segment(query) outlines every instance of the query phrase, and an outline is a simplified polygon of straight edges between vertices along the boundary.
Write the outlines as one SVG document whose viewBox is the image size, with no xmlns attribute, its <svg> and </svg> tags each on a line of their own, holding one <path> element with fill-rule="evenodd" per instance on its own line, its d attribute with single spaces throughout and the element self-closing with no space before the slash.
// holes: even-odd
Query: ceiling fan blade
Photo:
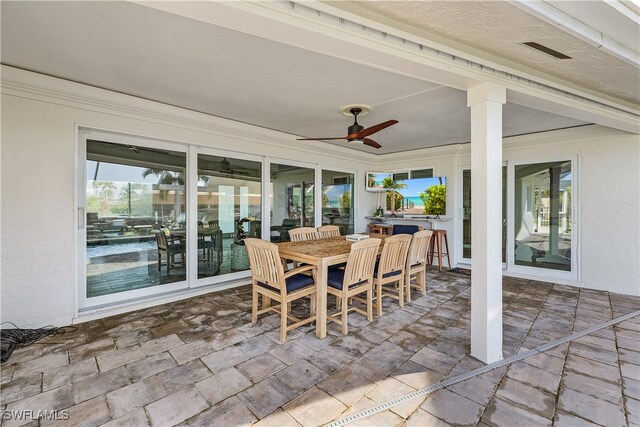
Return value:
<svg viewBox="0 0 640 427">
<path fill-rule="evenodd" d="M 295 140 L 334 140 L 347 139 L 347 137 L 330 137 L 328 138 L 299 138 Z"/>
<path fill-rule="evenodd" d="M 397 123 L 399 122 L 396 120 L 388 120 L 390 121 L 383 122 L 365 129 L 357 133 L 358 137 L 362 138 L 373 134 L 379 131 Z"/>
<path fill-rule="evenodd" d="M 363 144 L 376 148 L 381 148 L 381 145 L 372 139 L 366 138 L 363 139 Z"/>
</svg>

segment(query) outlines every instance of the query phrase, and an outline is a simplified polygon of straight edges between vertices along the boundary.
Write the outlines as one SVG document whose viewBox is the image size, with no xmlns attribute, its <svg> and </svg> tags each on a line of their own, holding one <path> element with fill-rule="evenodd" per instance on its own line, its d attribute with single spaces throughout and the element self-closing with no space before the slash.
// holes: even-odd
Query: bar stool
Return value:
<svg viewBox="0 0 640 427">
<path fill-rule="evenodd" d="M 435 254 L 434 254 L 436 246 L 438 251 L 438 263 L 439 271 L 442 272 L 442 256 L 446 255 L 447 260 L 449 269 L 451 269 L 447 236 L 446 230 L 440 229 L 433 229 L 433 235 L 430 244 L 428 255 L 428 261 L 430 265 L 433 265 L 433 262 Z M 444 254 L 442 246 L 443 240 L 445 245 L 446 252 Z"/>
</svg>

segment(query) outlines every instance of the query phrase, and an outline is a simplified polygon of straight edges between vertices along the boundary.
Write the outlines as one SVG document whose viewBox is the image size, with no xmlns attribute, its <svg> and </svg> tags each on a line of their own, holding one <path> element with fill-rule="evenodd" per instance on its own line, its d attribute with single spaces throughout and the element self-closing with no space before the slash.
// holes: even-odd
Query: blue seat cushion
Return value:
<svg viewBox="0 0 640 427">
<path fill-rule="evenodd" d="M 332 267 L 328 269 L 327 285 L 333 288 L 341 290 L 343 287 L 343 285 L 345 270 L 338 268 Z M 365 280 L 352 284 L 351 286 L 356 286 L 362 284 L 366 282 Z"/>
<path fill-rule="evenodd" d="M 308 286 L 314 284 L 314 280 L 313 277 L 302 274 L 296 274 L 286 279 L 286 283 L 287 293 L 290 293 Z M 279 290 L 262 282 L 258 282 L 258 286 L 259 285 L 266 288 L 279 293 Z"/>
<path fill-rule="evenodd" d="M 397 225 L 393 225 L 392 235 L 403 234 L 408 234 L 412 235 L 417 232 L 419 231 L 419 227 L 416 225 L 403 225 L 399 224 Z"/>
<path fill-rule="evenodd" d="M 383 278 L 387 278 L 393 276 L 398 275 L 402 272 L 399 270 L 398 271 L 394 271 L 383 274 Z M 378 273 L 379 265 L 379 261 L 377 261 L 375 266 L 374 273 L 374 277 L 377 277 Z"/>
</svg>

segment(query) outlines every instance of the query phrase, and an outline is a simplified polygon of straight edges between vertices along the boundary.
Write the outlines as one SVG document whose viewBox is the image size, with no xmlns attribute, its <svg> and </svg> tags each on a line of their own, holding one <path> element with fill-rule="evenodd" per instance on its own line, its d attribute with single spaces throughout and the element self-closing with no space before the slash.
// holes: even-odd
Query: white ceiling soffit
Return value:
<svg viewBox="0 0 640 427">
<path fill-rule="evenodd" d="M 640 67 L 640 16 L 637 11 L 628 5 L 617 0 L 601 1 L 552 1 L 530 0 L 511 0 L 512 4 L 607 53 L 636 67 Z"/>
<path fill-rule="evenodd" d="M 607 53 L 524 11 L 505 1 L 424 1 L 420 2 L 396 1 L 325 1 L 320 3 L 311 2 L 311 6 L 325 13 L 341 14 L 361 23 L 412 41 L 420 40 L 425 44 L 471 61 L 477 70 L 482 70 L 485 66 L 531 80 L 533 84 L 540 84 L 566 91 L 573 96 L 577 95 L 606 104 L 614 105 L 637 115 L 640 102 L 640 69 Z M 561 61 L 524 46 L 526 41 L 535 41 L 570 55 L 573 60 Z"/>
<path fill-rule="evenodd" d="M 333 28 L 336 18 L 301 18 L 287 11 L 288 1 L 274 14 L 273 3 L 217 2 L 155 2 L 138 4 L 131 2 L 2 2 L 1 32 L 3 64 L 255 125 L 305 137 L 344 135 L 352 120 L 337 111 L 342 105 L 362 102 L 375 108 L 360 120 L 365 127 L 391 119 L 401 122 L 376 134 L 373 138 L 384 146 L 379 151 L 358 144 L 347 146 L 368 153 L 383 154 L 469 141 L 470 127 L 465 88 L 478 83 L 477 72 L 466 60 L 455 61 L 446 53 L 440 62 L 425 59 L 417 43 L 391 42 L 376 31 L 354 36 L 353 28 Z M 513 80 L 517 92 L 511 90 L 504 108 L 503 132 L 507 136 L 575 126 L 598 121 L 606 126 L 607 113 L 599 104 L 586 114 L 583 100 L 579 96 L 572 108 L 555 101 L 546 106 L 537 86 L 528 87 Z M 611 128 L 626 124 L 618 111 L 610 111 Z M 294 141 L 301 147 L 325 142 Z M 560 91 L 552 95 L 567 102 L 565 94 Z M 347 148 L 346 141 L 333 143 Z M 532 99 L 541 102 L 532 107 Z"/>
</svg>

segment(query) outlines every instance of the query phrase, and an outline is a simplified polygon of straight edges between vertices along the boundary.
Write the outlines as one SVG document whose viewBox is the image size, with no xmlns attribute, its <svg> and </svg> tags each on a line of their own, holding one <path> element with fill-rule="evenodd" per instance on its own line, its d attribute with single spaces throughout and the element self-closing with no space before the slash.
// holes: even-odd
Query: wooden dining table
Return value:
<svg viewBox="0 0 640 427">
<path fill-rule="evenodd" d="M 348 260 L 351 249 L 352 241 L 348 241 L 345 236 L 327 238 L 295 242 L 286 242 L 278 243 L 280 258 L 287 260 L 291 260 L 316 266 L 317 271 L 316 276 L 317 293 L 316 294 L 316 337 L 321 338 L 326 337 L 327 331 L 327 287 L 328 267 L 343 263 Z M 380 250 L 384 243 L 385 236 L 377 234 L 369 234 L 370 238 L 379 238 L 382 240 Z"/>
</svg>

